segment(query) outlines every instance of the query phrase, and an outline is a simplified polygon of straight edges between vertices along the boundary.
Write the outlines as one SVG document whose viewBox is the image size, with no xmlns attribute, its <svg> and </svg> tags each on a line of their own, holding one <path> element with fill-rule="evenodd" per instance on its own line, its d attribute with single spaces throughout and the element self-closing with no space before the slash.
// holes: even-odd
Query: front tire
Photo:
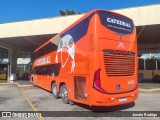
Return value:
<svg viewBox="0 0 160 120">
<path fill-rule="evenodd" d="M 33 78 L 32 79 L 32 84 L 35 88 L 36 87 L 35 83 L 33 82 L 35 82 Z"/>
<path fill-rule="evenodd" d="M 61 86 L 61 94 L 62 100 L 65 104 L 69 104 L 68 93 L 66 85 L 62 85 L 64 86 Z"/>
<path fill-rule="evenodd" d="M 56 99 L 60 96 L 59 95 L 57 88 L 56 82 L 55 81 L 52 85 L 52 93 L 54 98 Z"/>
</svg>

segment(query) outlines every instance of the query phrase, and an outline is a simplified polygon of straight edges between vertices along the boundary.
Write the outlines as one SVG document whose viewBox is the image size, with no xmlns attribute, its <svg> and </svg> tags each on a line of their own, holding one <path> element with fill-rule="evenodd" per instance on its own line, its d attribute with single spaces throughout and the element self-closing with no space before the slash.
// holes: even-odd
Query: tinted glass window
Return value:
<svg viewBox="0 0 160 120">
<path fill-rule="evenodd" d="M 53 76 L 58 76 L 60 68 L 60 63 L 58 63 L 56 64 L 49 65 L 43 66 L 39 66 L 34 68 L 32 72 L 34 74 L 41 75 L 45 75 L 48 76 L 46 75 Z"/>
<path fill-rule="evenodd" d="M 57 50 L 58 46 L 53 43 L 49 42 L 51 43 L 49 43 L 34 53 L 33 53 L 31 58 L 33 59 L 31 60 L 34 60 L 44 55 L 52 52 Z"/>
<path fill-rule="evenodd" d="M 98 13 L 101 21 L 102 26 L 103 25 L 110 30 L 116 32 L 116 33 L 125 34 L 130 34 L 132 33 L 134 29 L 134 25 L 132 21 L 131 19 L 130 21 L 130 19 L 120 15 L 113 13 L 109 12 L 105 12 L 101 11 Z"/>
</svg>

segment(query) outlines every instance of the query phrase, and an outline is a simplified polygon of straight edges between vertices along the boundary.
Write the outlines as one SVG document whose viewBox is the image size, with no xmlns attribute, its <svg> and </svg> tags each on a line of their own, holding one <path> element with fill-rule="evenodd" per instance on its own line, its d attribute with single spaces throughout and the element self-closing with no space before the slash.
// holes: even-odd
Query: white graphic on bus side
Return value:
<svg viewBox="0 0 160 120">
<path fill-rule="evenodd" d="M 75 52 L 74 41 L 71 35 L 68 34 L 64 36 L 60 41 L 58 45 L 58 47 L 56 55 L 55 62 L 58 63 L 58 61 L 61 61 L 62 65 L 62 68 L 64 68 L 69 59 L 69 56 L 72 60 L 71 61 L 71 73 L 74 72 L 75 64 L 74 55 L 75 57 Z M 60 56 L 58 56 L 58 53 L 60 53 Z M 65 55 L 67 52 L 67 58 Z M 61 58 L 58 58 L 59 57 Z"/>
</svg>

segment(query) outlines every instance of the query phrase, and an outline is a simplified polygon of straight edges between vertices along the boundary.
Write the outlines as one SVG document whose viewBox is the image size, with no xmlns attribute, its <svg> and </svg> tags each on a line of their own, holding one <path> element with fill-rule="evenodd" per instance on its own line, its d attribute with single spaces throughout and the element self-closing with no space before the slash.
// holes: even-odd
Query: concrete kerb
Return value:
<svg viewBox="0 0 160 120">
<path fill-rule="evenodd" d="M 160 89 L 160 88 L 147 89 L 142 89 L 140 88 L 139 90 L 144 92 L 148 92 L 159 91 Z"/>
</svg>

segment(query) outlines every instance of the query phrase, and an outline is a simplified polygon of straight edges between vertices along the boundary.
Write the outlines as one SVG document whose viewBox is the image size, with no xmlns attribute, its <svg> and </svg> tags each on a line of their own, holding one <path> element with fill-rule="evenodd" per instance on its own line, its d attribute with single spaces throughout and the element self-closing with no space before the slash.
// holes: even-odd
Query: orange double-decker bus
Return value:
<svg viewBox="0 0 160 120">
<path fill-rule="evenodd" d="M 93 106 L 112 106 L 116 105 L 129 103 L 135 101 L 138 96 L 138 92 L 137 69 L 137 50 L 136 29 L 132 20 L 125 16 L 112 12 L 101 10 L 93 10 L 85 15 L 77 21 L 60 33 L 35 50 L 32 56 L 32 64 L 31 77 L 30 81 L 35 85 L 52 92 L 54 98 L 61 98 L 64 103 L 69 103 L 69 101 L 72 101 Z"/>
</svg>

